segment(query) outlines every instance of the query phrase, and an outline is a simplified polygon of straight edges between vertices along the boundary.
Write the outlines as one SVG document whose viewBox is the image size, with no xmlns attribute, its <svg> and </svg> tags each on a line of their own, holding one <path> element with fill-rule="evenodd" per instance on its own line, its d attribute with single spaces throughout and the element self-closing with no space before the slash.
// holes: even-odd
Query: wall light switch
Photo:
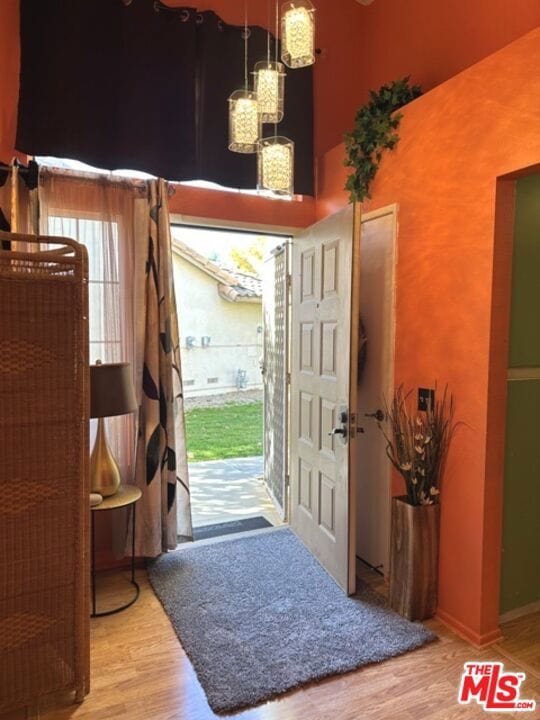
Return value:
<svg viewBox="0 0 540 720">
<path fill-rule="evenodd" d="M 426 412 L 430 408 L 434 408 L 435 398 L 435 389 L 419 388 L 418 393 L 418 411 Z"/>
</svg>

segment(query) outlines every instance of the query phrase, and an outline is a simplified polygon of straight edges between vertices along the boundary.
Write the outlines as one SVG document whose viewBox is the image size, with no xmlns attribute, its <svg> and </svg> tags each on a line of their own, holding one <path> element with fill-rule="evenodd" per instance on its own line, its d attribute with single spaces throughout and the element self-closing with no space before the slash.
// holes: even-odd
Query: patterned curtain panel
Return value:
<svg viewBox="0 0 540 720">
<path fill-rule="evenodd" d="M 136 212 L 135 246 L 145 249 L 144 276 L 136 285 L 136 313 L 141 319 L 136 341 L 137 368 L 136 376 L 142 384 L 140 426 L 137 447 L 135 482 L 144 492 L 138 511 L 136 555 L 154 557 L 162 552 L 175 548 L 179 539 L 190 540 L 192 535 L 188 472 L 185 438 L 184 414 L 179 336 L 174 289 L 169 215 L 168 210 L 168 185 L 162 180 L 148 182 L 148 197 L 145 208 Z"/>
</svg>

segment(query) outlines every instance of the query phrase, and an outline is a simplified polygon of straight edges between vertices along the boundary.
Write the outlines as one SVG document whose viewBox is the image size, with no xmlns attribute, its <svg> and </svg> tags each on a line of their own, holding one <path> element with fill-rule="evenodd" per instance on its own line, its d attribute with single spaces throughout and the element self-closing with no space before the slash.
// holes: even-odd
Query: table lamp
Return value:
<svg viewBox="0 0 540 720">
<path fill-rule="evenodd" d="M 104 418 L 114 416 L 131 413 L 138 409 L 129 363 L 119 363 L 103 364 L 98 360 L 96 364 L 90 366 L 90 378 L 91 400 L 90 418 L 99 418 L 95 443 L 91 455 L 90 463 L 91 491 L 105 497 L 113 495 L 118 491 L 121 481 L 119 467 L 108 445 L 106 436 Z"/>
</svg>

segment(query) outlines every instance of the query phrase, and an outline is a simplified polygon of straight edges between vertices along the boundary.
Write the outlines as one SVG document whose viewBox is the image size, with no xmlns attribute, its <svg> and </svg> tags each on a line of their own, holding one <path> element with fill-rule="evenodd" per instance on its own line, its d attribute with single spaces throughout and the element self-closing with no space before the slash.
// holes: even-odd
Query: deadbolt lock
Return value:
<svg viewBox="0 0 540 720">
<path fill-rule="evenodd" d="M 340 425 L 334 428 L 329 432 L 329 436 L 341 436 L 343 444 L 347 441 L 348 431 L 348 412 L 346 408 L 343 408 L 339 414 L 339 419 Z"/>
</svg>

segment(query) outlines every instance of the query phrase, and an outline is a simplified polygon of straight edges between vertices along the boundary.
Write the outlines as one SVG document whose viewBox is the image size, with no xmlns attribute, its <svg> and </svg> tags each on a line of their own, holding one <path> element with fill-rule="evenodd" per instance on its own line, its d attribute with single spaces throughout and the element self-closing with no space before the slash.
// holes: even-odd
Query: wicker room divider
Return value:
<svg viewBox="0 0 540 720">
<path fill-rule="evenodd" d="M 70 239 L 19 235 L 0 232 L 0 241 L 12 241 L 12 250 L 0 250 L 0 714 L 20 707 L 35 706 L 44 695 L 72 689 L 80 702 L 89 689 L 89 469 L 88 427 L 89 407 L 88 325 L 88 264 L 86 248 Z"/>
</svg>

